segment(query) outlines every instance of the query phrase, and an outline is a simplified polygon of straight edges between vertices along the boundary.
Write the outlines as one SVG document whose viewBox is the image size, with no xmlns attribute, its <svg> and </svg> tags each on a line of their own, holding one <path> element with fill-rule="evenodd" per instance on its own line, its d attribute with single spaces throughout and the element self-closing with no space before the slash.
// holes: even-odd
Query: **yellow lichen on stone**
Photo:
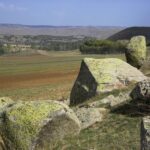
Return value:
<svg viewBox="0 0 150 150">
<path fill-rule="evenodd" d="M 19 150 L 28 150 L 30 144 L 30 148 L 31 147 L 36 137 L 44 123 L 47 123 L 48 120 L 47 119 L 51 114 L 52 113 L 62 108 L 62 106 L 56 103 L 47 101 L 45 102 L 22 102 L 18 103 L 13 107 L 6 111 L 6 122 L 4 122 L 3 127 L 3 134 L 5 134 L 5 138 L 7 141 L 11 141 L 10 145 L 12 144 L 13 146 L 11 147 L 14 147 Z"/>
<path fill-rule="evenodd" d="M 0 97 L 0 109 L 4 108 L 5 107 L 10 104 L 14 103 L 14 101 L 8 97 Z"/>
<path fill-rule="evenodd" d="M 92 58 L 85 58 L 82 62 L 80 71 L 75 83 L 72 89 L 70 97 L 70 103 L 71 105 L 75 105 L 85 101 L 86 100 L 96 95 L 97 94 L 104 93 L 112 91 L 116 89 L 124 88 L 133 82 L 133 81 L 138 82 L 146 78 L 142 72 L 141 72 L 136 68 L 130 65 L 124 61 L 116 58 L 95 59 Z"/>
<path fill-rule="evenodd" d="M 136 37 L 132 37 L 127 47 L 126 55 L 127 59 L 127 62 L 133 66 L 139 68 L 142 66 L 143 62 L 146 58 L 146 40 L 144 36 L 134 36 Z"/>
<path fill-rule="evenodd" d="M 114 83 L 119 82 L 116 79 L 115 70 L 117 71 L 118 67 L 119 69 L 120 67 L 124 62 L 122 60 L 115 58 L 99 59 L 100 60 L 91 58 L 85 58 L 84 60 L 86 63 L 93 76 L 97 82 L 98 84 L 97 90 L 102 92 L 107 90 L 105 89 L 107 89 L 109 84 L 110 84 L 110 86 Z"/>
</svg>

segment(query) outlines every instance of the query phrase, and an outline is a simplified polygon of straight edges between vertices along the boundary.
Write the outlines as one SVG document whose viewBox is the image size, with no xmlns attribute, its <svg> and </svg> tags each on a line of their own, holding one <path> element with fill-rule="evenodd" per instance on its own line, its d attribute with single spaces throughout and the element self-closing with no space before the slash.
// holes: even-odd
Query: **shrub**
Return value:
<svg viewBox="0 0 150 150">
<path fill-rule="evenodd" d="M 94 39 L 86 41 L 80 46 L 80 49 L 81 53 L 86 54 L 105 54 L 120 53 L 124 53 L 125 51 L 125 46 L 126 48 L 125 44 L 123 44 L 120 42 L 116 42 L 108 40 L 101 40 Z"/>
</svg>

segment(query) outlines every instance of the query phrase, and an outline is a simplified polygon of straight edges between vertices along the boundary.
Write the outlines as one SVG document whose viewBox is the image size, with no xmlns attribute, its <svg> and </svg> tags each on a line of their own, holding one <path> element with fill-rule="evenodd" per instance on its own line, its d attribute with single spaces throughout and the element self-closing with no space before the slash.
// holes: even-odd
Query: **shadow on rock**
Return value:
<svg viewBox="0 0 150 150">
<path fill-rule="evenodd" d="M 143 117 L 149 115 L 150 115 L 150 105 L 149 105 L 146 103 L 142 103 L 141 99 L 140 101 L 139 99 L 138 102 L 133 101 L 129 103 L 119 107 L 111 111 L 113 113 L 126 115 L 132 117 Z"/>
</svg>

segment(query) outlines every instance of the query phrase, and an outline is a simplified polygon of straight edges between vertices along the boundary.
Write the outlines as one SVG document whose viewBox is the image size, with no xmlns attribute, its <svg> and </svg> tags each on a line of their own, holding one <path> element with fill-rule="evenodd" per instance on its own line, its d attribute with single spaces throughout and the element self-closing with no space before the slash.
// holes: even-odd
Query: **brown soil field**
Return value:
<svg viewBox="0 0 150 150">
<path fill-rule="evenodd" d="M 31 87 L 43 85 L 50 84 L 58 84 L 67 82 L 71 82 L 76 79 L 77 71 L 71 71 L 69 72 L 54 72 L 40 73 L 36 74 L 34 73 L 22 75 L 23 74 L 19 75 L 4 76 L 0 76 L 0 89 L 7 89 L 14 88 L 12 89 L 18 88 Z"/>
<path fill-rule="evenodd" d="M 36 54 L 32 55 L 20 55 L 18 54 L 11 56 L 8 55 L 0 56 L 0 97 L 9 97 L 15 100 L 37 100 L 48 99 L 57 100 L 68 99 L 70 95 L 70 92 L 77 76 L 79 71 L 82 59 L 86 57 L 99 58 L 115 57 L 119 58 L 124 59 L 124 56 L 119 54 L 117 55 L 81 55 L 78 51 L 53 52 L 48 52 L 48 56 Z"/>
</svg>

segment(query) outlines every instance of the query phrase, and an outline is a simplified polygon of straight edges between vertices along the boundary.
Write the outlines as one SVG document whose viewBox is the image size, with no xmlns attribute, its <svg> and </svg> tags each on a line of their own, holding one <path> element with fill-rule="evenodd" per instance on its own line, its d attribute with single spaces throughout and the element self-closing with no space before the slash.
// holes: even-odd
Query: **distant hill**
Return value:
<svg viewBox="0 0 150 150">
<path fill-rule="evenodd" d="M 139 35 L 144 35 L 146 37 L 147 41 L 150 41 L 150 27 L 129 27 L 131 28 L 127 28 L 109 37 L 108 39 L 113 40 L 122 40 L 127 39 L 128 41 L 131 37 Z"/>
<path fill-rule="evenodd" d="M 95 37 L 100 39 L 104 39 L 110 37 L 110 36 L 115 34 L 124 29 L 125 28 L 119 27 L 95 26 L 45 26 L 41 25 L 37 26 L 29 25 L 8 24 L 0 24 L 0 34 L 7 35 L 43 35 L 60 36 L 76 36 L 91 37 Z"/>
</svg>

